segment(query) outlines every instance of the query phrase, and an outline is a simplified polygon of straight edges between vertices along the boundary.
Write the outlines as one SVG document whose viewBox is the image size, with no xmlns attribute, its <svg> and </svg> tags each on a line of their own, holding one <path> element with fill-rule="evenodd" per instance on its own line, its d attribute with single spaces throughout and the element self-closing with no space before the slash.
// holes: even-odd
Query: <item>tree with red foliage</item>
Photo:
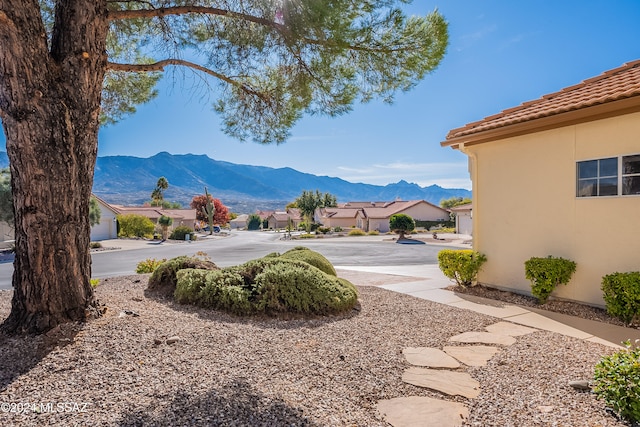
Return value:
<svg viewBox="0 0 640 427">
<path fill-rule="evenodd" d="M 213 201 L 215 209 L 214 220 L 214 224 L 225 225 L 229 220 L 229 210 L 219 199 L 215 198 L 209 194 L 209 201 Z M 207 203 L 207 195 L 204 194 L 200 195 L 194 196 L 190 204 L 191 208 L 196 210 L 196 219 L 200 221 L 207 221 L 206 215 L 203 211 L 203 207 L 205 207 Z"/>
</svg>

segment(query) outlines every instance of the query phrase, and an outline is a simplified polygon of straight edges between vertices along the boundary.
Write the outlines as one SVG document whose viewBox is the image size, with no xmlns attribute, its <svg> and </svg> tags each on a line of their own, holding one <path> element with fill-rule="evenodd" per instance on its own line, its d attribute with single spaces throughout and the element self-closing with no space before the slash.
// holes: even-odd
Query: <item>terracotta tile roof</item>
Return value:
<svg viewBox="0 0 640 427">
<path fill-rule="evenodd" d="M 519 106 L 505 110 L 500 113 L 450 131 L 442 145 L 448 145 L 449 140 L 475 134 L 485 131 L 556 115 L 634 97 L 640 102 L 640 59 L 629 63 L 618 68 L 610 70 L 599 76 L 586 80 L 581 83 L 544 96 L 537 100 L 526 102 Z"/>
</svg>

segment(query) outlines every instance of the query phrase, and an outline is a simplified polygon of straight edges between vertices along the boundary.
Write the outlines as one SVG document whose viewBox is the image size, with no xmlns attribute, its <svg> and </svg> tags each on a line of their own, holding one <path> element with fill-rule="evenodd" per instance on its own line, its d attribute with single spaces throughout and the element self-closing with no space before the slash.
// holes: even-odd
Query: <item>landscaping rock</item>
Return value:
<svg viewBox="0 0 640 427">
<path fill-rule="evenodd" d="M 480 346 L 447 346 L 443 348 L 444 352 L 449 355 L 468 366 L 485 366 L 490 359 L 500 350 L 496 347 L 478 345 Z"/>
<path fill-rule="evenodd" d="M 449 341 L 453 342 L 470 343 L 496 344 L 508 346 L 513 344 L 517 341 L 511 336 L 486 332 L 466 332 L 450 338 Z"/>
<path fill-rule="evenodd" d="M 590 386 L 588 381 L 586 380 L 577 380 L 575 381 L 570 381 L 569 384 L 571 387 L 578 390 L 589 391 L 591 390 L 591 386 Z"/>
<path fill-rule="evenodd" d="M 436 368 L 457 368 L 461 366 L 455 359 L 440 349 L 424 347 L 413 348 L 413 347 L 403 349 L 403 353 L 408 363 L 418 366 Z"/>
<path fill-rule="evenodd" d="M 451 402 L 428 397 L 414 396 L 410 396 L 378 401 L 377 409 L 387 422 L 395 427 L 410 427 L 455 426 L 461 426 L 464 421 L 468 416 L 468 410 L 466 406 L 460 403 Z"/>
<path fill-rule="evenodd" d="M 459 395 L 471 399 L 477 397 L 480 393 L 480 383 L 472 378 L 468 373 L 415 367 L 411 367 L 404 371 L 402 378 L 404 382 L 438 391 L 452 396 Z"/>
<path fill-rule="evenodd" d="M 173 336 L 168 338 L 167 337 L 166 343 L 169 344 L 173 344 L 178 342 L 181 341 L 180 337 L 178 336 Z"/>
</svg>

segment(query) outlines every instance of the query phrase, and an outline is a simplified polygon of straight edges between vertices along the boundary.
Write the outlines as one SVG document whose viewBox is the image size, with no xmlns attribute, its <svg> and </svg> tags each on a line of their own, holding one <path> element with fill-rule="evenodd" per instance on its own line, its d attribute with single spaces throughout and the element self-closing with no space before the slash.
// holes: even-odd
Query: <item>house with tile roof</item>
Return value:
<svg viewBox="0 0 640 427">
<path fill-rule="evenodd" d="M 450 131 L 441 145 L 459 150 L 468 156 L 473 187 L 473 247 L 488 257 L 478 278 L 480 282 L 495 287 L 530 294 L 531 287 L 524 274 L 524 262 L 531 257 L 558 256 L 576 261 L 577 269 L 568 285 L 557 288 L 553 296 L 594 305 L 604 305 L 601 288 L 602 277 L 606 274 L 639 270 L 638 257 L 640 250 L 640 59 L 538 99 Z"/>
<path fill-rule="evenodd" d="M 389 202 L 348 202 L 333 208 L 321 208 L 317 209 L 314 217 L 315 221 L 320 223 L 324 226 L 334 228 L 338 226 L 343 228 L 354 227 L 360 228 L 366 231 L 373 231 L 386 232 L 390 231 L 389 222 L 391 216 L 400 213 L 408 215 L 415 220 L 428 221 L 443 221 L 449 219 L 449 211 L 423 200 L 403 201 L 397 200 Z"/>
<path fill-rule="evenodd" d="M 299 224 L 302 222 L 302 216 L 298 208 L 290 208 L 285 211 L 275 211 L 269 215 L 266 219 L 268 224 L 268 228 L 275 230 L 282 229 L 286 229 L 290 224 L 293 229 L 297 229 Z"/>
</svg>

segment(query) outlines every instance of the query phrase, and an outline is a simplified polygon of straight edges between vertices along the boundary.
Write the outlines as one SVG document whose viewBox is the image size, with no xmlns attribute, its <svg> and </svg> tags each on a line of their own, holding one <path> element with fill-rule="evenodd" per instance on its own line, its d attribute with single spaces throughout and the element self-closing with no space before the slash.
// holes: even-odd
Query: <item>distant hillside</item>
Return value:
<svg viewBox="0 0 640 427">
<path fill-rule="evenodd" d="M 404 181 L 384 186 L 349 182 L 339 178 L 303 173 L 290 168 L 274 168 L 236 164 L 212 159 L 204 155 L 174 155 L 163 152 L 148 158 L 125 156 L 98 157 L 94 177 L 94 193 L 111 203 L 120 204 L 140 204 L 150 199 L 150 195 L 159 177 L 163 176 L 169 181 L 169 187 L 165 194 L 165 199 L 179 202 L 187 206 L 194 195 L 203 193 L 205 185 L 209 192 L 218 198 L 234 212 L 250 213 L 258 209 L 280 209 L 300 195 L 303 190 L 317 190 L 335 195 L 339 202 L 354 201 L 382 201 L 399 199 L 408 200 L 424 199 L 437 205 L 443 199 L 454 197 L 471 197 L 471 192 L 464 189 L 446 189 L 436 185 L 424 187 Z M 9 164 L 5 152 L 0 152 L 0 167 Z"/>
</svg>

